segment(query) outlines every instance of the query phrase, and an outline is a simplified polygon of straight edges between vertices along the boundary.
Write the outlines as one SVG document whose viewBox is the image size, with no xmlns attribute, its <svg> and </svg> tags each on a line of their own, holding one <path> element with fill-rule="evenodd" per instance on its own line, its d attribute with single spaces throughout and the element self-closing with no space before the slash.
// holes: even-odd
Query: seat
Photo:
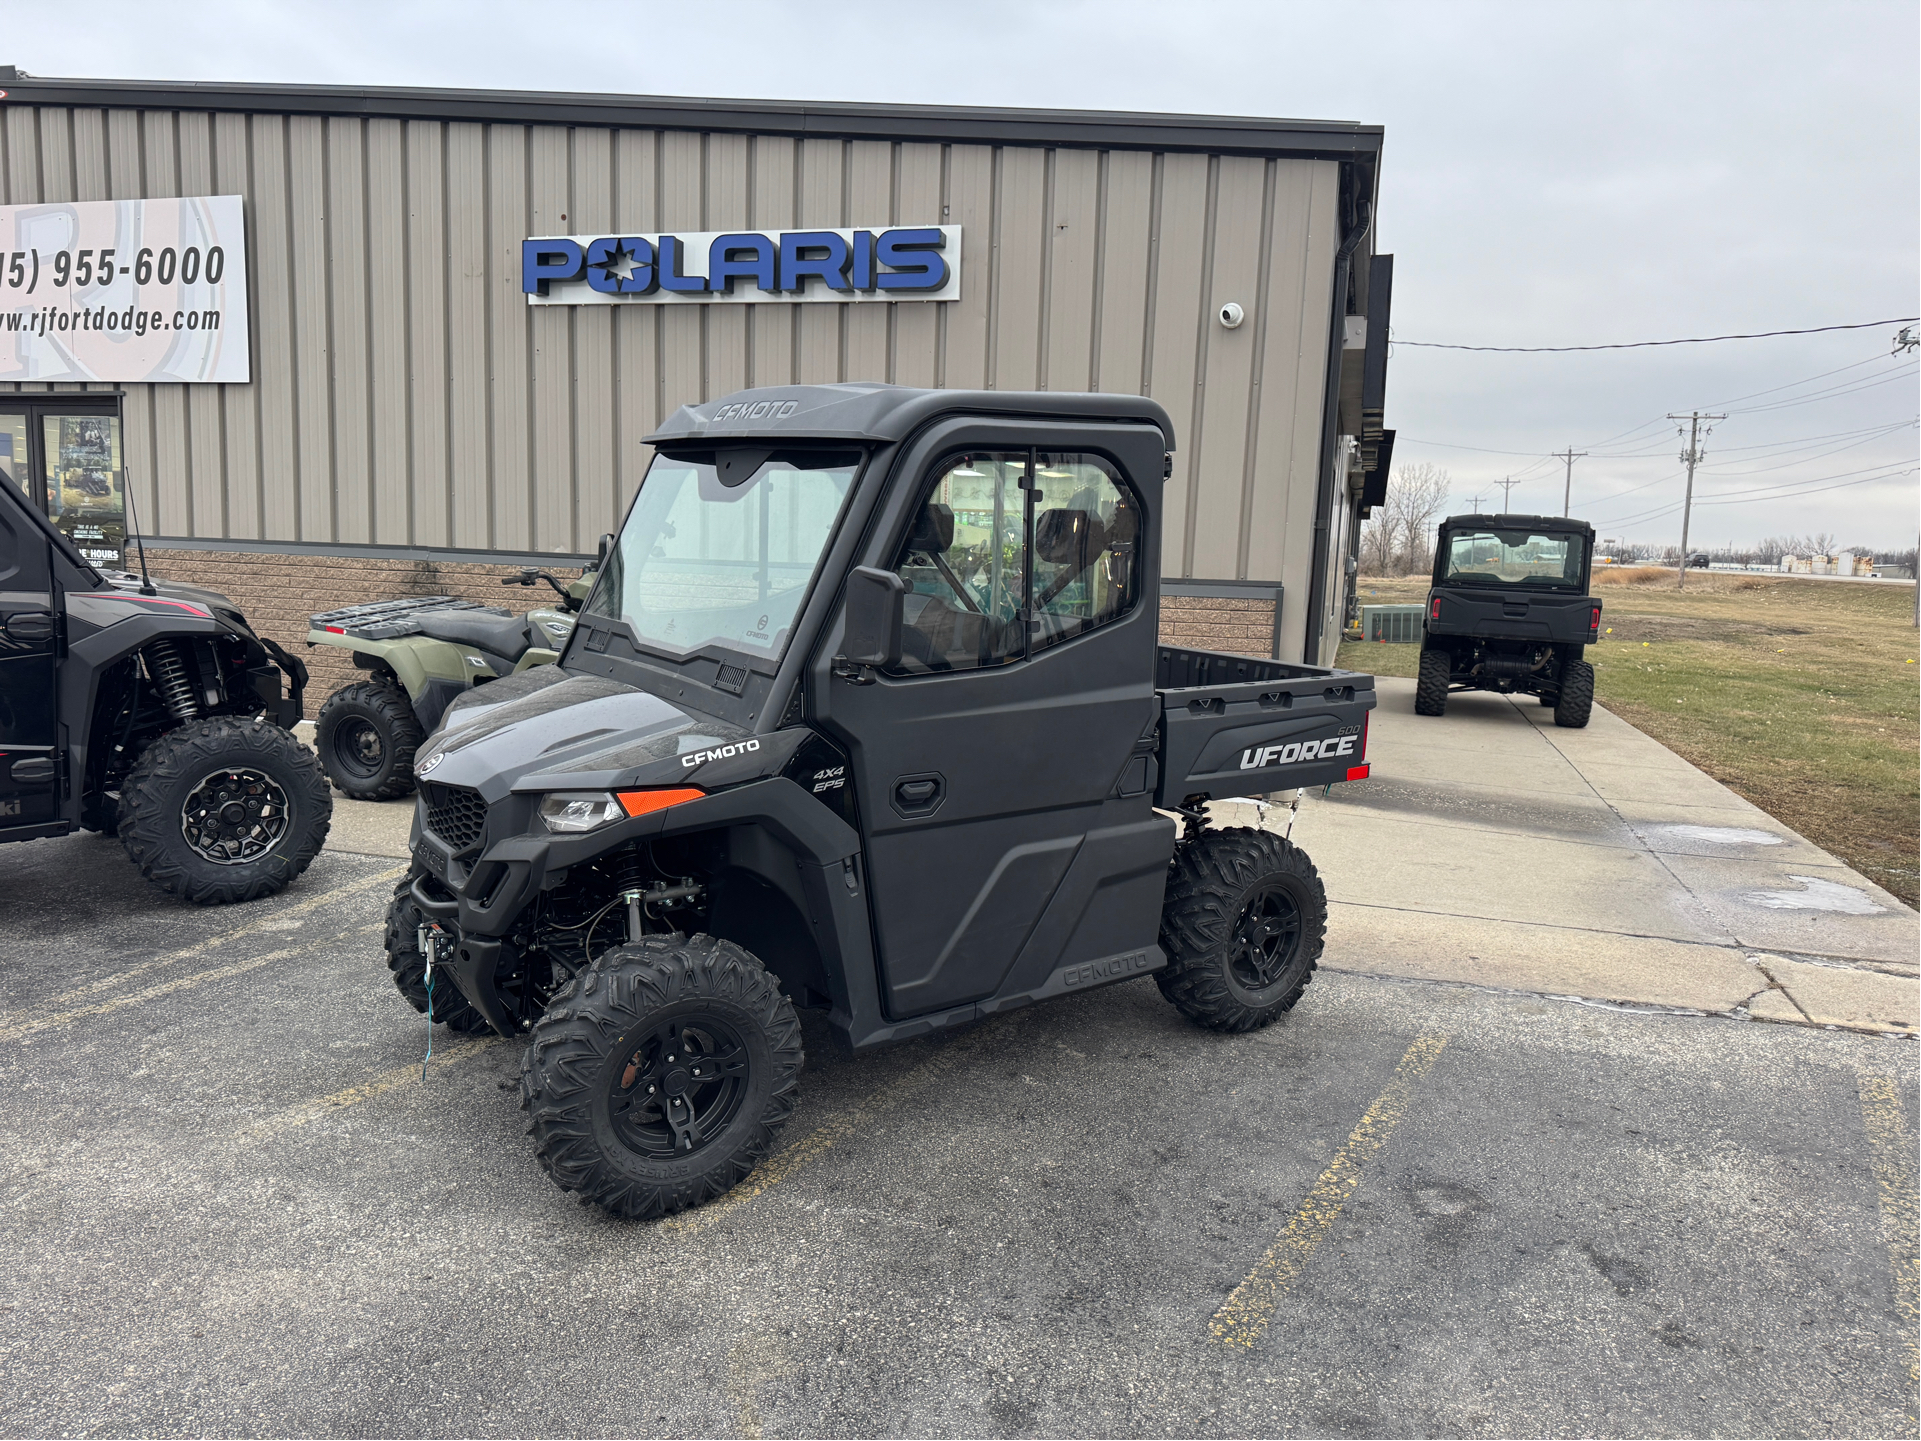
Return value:
<svg viewBox="0 0 1921 1441">
<path fill-rule="evenodd" d="M 509 660 L 517 660 L 530 644 L 528 624 L 523 616 L 477 610 L 427 611 L 413 617 L 423 635 L 457 644 L 469 645 Z"/>
</svg>

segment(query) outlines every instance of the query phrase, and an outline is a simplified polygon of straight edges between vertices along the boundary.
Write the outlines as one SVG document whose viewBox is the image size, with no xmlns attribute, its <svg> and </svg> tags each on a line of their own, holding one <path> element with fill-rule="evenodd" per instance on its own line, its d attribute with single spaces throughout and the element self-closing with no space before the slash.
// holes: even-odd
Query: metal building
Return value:
<svg viewBox="0 0 1921 1441">
<path fill-rule="evenodd" d="M 1164 115 L 693 100 L 646 97 L 45 79 L 0 66 L 0 199 L 21 225 L 78 201 L 242 196 L 249 381 L 53 379 L 0 328 L 0 435 L 13 414 L 20 484 L 60 468 L 48 416 L 123 413 L 118 466 L 159 555 L 231 590 L 278 629 L 302 629 L 307 610 L 423 584 L 450 588 L 451 568 L 584 553 L 618 520 L 650 458 L 640 439 L 677 406 L 755 385 L 852 379 L 990 389 L 1139 391 L 1163 402 L 1178 427 L 1164 573 L 1174 581 L 1168 619 L 1193 639 L 1293 658 L 1332 658 L 1359 506 L 1381 482 L 1389 258 L 1371 251 L 1382 131 L 1358 124 Z M 889 226 L 958 227 L 959 300 L 820 303 L 530 305 L 522 248 L 530 237 Z M 0 247 L 0 313 L 28 302 L 9 290 Z"/>
</svg>

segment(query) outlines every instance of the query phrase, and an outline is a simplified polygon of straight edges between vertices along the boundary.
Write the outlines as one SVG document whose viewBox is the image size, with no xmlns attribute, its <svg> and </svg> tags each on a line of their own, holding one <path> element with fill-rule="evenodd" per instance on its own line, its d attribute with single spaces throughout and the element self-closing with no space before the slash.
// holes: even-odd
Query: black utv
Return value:
<svg viewBox="0 0 1921 1441">
<path fill-rule="evenodd" d="M 1593 667 L 1583 659 L 1584 648 L 1598 639 L 1602 603 L 1589 593 L 1594 531 L 1587 523 L 1564 518 L 1480 514 L 1448 517 L 1439 528 L 1432 585 L 1428 595 L 1416 693 L 1417 714 L 1443 716 L 1450 691 L 1477 690 L 1538 696 L 1541 704 L 1553 707 L 1556 725 L 1577 728 L 1589 724 L 1594 690 Z"/>
<path fill-rule="evenodd" d="M 927 391 L 848 384 L 755 390 L 680 411 L 649 440 L 657 452 L 558 663 L 498 679 L 456 699 L 419 756 L 412 876 L 398 888 L 387 926 L 387 961 L 404 996 L 448 1026 L 525 1038 L 522 1095 L 541 1162 L 559 1184 L 628 1217 L 656 1217 L 721 1194 L 752 1170 L 793 1108 L 803 1051 L 795 1006 L 819 1008 L 853 1050 L 958 1026 L 1012 1008 L 1151 973 L 1168 999 L 1201 1025 L 1234 1032 L 1267 1025 L 1297 1002 L 1324 944 L 1325 892 L 1306 855 L 1267 829 L 1206 829 L 1206 802 L 1362 777 L 1372 678 L 1329 669 L 1166 647 L 1157 644 L 1163 482 L 1174 433 L 1160 405 L 1134 396 Z"/>
<path fill-rule="evenodd" d="M 64 835 L 78 828 L 116 835 L 146 878 L 185 900 L 206 904 L 246 901 L 279 891 L 308 866 L 328 833 L 333 805 L 319 762 L 289 731 L 301 716 L 306 667 L 270 641 L 257 636 L 228 598 L 197 588 L 99 572 L 9 483 L 0 483 L 0 842 Z"/>
</svg>

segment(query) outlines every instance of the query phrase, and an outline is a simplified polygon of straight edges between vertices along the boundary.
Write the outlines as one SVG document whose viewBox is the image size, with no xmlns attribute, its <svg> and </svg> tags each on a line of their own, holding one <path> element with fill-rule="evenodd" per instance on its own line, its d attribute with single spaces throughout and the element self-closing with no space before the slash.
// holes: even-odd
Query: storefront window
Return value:
<svg viewBox="0 0 1921 1441">
<path fill-rule="evenodd" d="M 87 414 L 42 416 L 48 514 L 58 528 L 70 538 L 83 557 L 97 565 L 119 568 L 124 565 L 125 533 L 125 503 L 119 418 L 111 415 Z"/>
</svg>

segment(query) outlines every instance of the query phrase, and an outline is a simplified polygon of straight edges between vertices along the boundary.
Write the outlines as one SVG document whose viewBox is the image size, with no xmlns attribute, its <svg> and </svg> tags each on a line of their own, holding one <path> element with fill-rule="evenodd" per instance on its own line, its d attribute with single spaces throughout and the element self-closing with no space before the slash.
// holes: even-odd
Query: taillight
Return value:
<svg viewBox="0 0 1921 1441">
<path fill-rule="evenodd" d="M 1371 768 L 1369 764 L 1362 764 L 1348 768 L 1346 775 L 1346 781 L 1354 781 L 1369 778 Z"/>
<path fill-rule="evenodd" d="M 1436 596 L 1431 599 L 1429 618 L 1435 620 L 1440 619 L 1440 612 L 1441 600 L 1439 596 Z"/>
<path fill-rule="evenodd" d="M 1593 606 L 1591 611 L 1588 641 L 1593 642 L 1598 639 L 1599 623 L 1601 612 L 1601 606 Z"/>
<path fill-rule="evenodd" d="M 672 789 L 630 790 L 615 793 L 622 808 L 630 818 L 637 817 L 678 804 L 702 798 L 706 793 L 696 788 L 678 788 Z"/>
</svg>

